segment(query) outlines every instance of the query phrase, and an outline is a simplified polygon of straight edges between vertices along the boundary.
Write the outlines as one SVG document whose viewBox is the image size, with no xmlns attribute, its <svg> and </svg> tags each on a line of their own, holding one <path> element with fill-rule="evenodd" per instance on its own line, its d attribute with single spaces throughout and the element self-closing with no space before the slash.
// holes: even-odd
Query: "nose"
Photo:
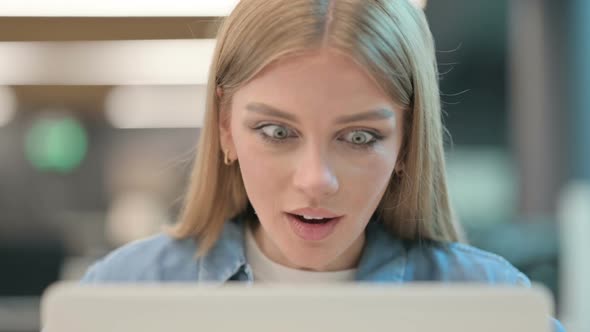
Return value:
<svg viewBox="0 0 590 332">
<path fill-rule="evenodd" d="M 337 177 L 334 171 L 329 164 L 327 154 L 323 152 L 319 148 L 311 147 L 302 152 L 296 162 L 294 177 L 293 181 L 296 188 L 310 198 L 316 200 L 320 200 L 325 197 L 333 194 L 338 191 L 339 185 Z"/>
</svg>

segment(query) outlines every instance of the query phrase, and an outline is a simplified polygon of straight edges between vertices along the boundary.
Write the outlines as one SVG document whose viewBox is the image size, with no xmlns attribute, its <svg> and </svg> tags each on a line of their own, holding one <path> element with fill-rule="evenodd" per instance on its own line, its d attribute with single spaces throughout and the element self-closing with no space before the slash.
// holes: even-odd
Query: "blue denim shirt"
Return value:
<svg viewBox="0 0 590 332">
<path fill-rule="evenodd" d="M 112 252 L 91 266 L 82 279 L 82 283 L 121 282 L 203 282 L 221 284 L 232 280 L 253 283 L 253 273 L 246 260 L 245 249 L 245 224 L 239 220 L 229 220 L 225 225 L 220 238 L 214 247 L 204 256 L 197 258 L 195 254 L 197 249 L 194 239 L 176 240 L 164 234 L 130 243 Z M 495 284 L 510 284 L 530 286 L 530 280 L 503 258 L 461 243 L 442 244 L 430 241 L 412 242 L 402 241 L 390 235 L 381 224 L 371 221 L 366 230 L 366 244 L 359 262 L 356 279 L 360 281 L 400 283 L 414 281 L 468 282 L 481 282 Z M 552 319 L 554 331 L 565 331 L 557 320 Z"/>
</svg>

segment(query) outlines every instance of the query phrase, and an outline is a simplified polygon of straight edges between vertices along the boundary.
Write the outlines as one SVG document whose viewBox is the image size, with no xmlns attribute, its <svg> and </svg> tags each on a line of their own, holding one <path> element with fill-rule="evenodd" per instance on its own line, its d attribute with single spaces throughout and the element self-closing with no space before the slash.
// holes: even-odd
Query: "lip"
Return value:
<svg viewBox="0 0 590 332">
<path fill-rule="evenodd" d="M 339 214 L 338 214 L 329 210 L 321 208 L 317 208 L 305 207 L 306 208 L 302 208 L 290 211 L 287 211 L 287 213 L 299 215 L 303 215 L 316 218 L 338 218 L 344 216 Z"/>
<path fill-rule="evenodd" d="M 342 219 L 342 217 L 338 217 L 334 218 L 326 223 L 316 224 L 306 223 L 302 221 L 293 215 L 288 213 L 285 213 L 286 218 L 291 230 L 300 238 L 306 241 L 315 242 L 323 240 L 327 238 L 332 234 L 339 223 Z"/>
</svg>

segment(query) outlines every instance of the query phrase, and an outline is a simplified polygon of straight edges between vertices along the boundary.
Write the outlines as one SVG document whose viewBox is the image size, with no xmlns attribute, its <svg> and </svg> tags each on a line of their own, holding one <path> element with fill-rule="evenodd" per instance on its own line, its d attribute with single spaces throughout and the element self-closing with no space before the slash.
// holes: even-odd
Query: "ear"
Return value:
<svg viewBox="0 0 590 332">
<path fill-rule="evenodd" d="M 234 153 L 235 149 L 234 147 L 233 138 L 231 134 L 231 115 L 230 110 L 225 107 L 221 102 L 219 102 L 218 118 L 219 120 L 219 138 L 221 146 L 222 151 L 224 154 L 227 150 L 230 155 Z M 223 96 L 223 91 L 220 87 L 216 87 L 216 92 L 219 101 L 221 101 Z"/>
</svg>

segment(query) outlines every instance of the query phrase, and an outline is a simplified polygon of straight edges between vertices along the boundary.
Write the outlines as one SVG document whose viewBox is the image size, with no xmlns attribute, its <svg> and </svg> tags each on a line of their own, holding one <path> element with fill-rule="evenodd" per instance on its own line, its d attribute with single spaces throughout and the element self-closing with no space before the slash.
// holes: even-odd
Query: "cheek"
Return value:
<svg viewBox="0 0 590 332">
<path fill-rule="evenodd" d="M 261 140 L 255 135 L 243 132 L 239 132 L 236 136 L 235 145 L 239 160 L 239 165 L 246 191 L 250 200 L 255 207 L 262 207 L 268 204 L 276 204 L 272 201 L 277 201 L 280 196 L 279 191 L 288 188 L 287 177 L 287 168 L 283 161 L 265 147 Z"/>
<path fill-rule="evenodd" d="M 398 153 L 398 149 L 397 142 L 389 142 L 389 144 L 378 145 L 372 152 L 351 154 L 340 161 L 340 172 L 342 195 L 347 196 L 346 200 L 357 208 L 373 208 L 378 204 L 388 184 L 395 167 Z"/>
<path fill-rule="evenodd" d="M 374 155 L 358 165 L 348 167 L 342 173 L 343 176 L 342 189 L 350 202 L 358 208 L 363 207 L 371 208 L 378 203 L 389 181 L 395 165 L 395 160 L 390 157 L 386 157 Z"/>
</svg>

